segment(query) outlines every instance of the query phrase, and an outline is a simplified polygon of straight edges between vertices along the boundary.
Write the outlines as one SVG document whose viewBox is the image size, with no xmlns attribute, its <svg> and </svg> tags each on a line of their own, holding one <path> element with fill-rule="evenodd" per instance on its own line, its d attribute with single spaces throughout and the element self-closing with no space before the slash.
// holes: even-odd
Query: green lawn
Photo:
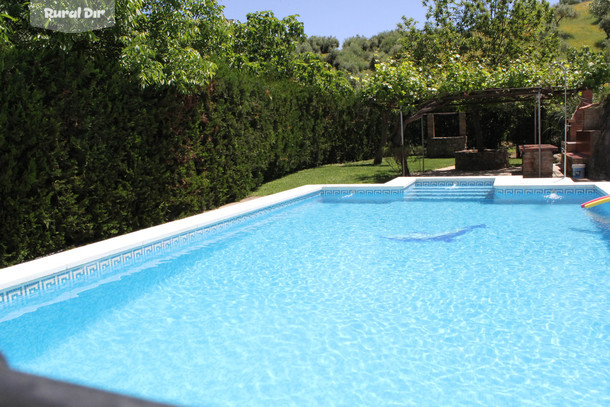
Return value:
<svg viewBox="0 0 610 407">
<path fill-rule="evenodd" d="M 264 196 L 305 185 L 312 184 L 353 184 L 376 183 L 384 183 L 400 175 L 401 169 L 391 158 L 385 158 L 382 165 L 374 166 L 371 160 L 342 164 L 327 165 L 312 169 L 303 170 L 274 181 L 264 184 L 250 195 L 252 196 Z M 449 167 L 454 165 L 454 159 L 433 159 L 427 158 L 425 162 L 427 170 Z M 410 170 L 416 172 L 421 170 L 421 159 L 417 157 L 410 157 L 408 161 Z"/>
<path fill-rule="evenodd" d="M 599 26 L 594 23 L 595 19 L 589 11 L 589 7 L 592 1 L 580 3 L 571 6 L 575 8 L 578 13 L 578 17 L 574 19 L 563 19 L 559 25 L 559 31 L 569 34 L 571 36 L 565 40 L 568 44 L 574 47 L 579 48 L 584 45 L 588 46 L 591 50 L 601 50 L 596 44 L 602 41 L 606 38 L 604 31 L 599 28 Z"/>
<path fill-rule="evenodd" d="M 514 158 L 512 157 L 516 157 L 516 147 L 513 147 L 508 150 L 509 152 L 509 164 L 514 167 L 515 166 L 522 166 L 522 158 Z"/>
</svg>

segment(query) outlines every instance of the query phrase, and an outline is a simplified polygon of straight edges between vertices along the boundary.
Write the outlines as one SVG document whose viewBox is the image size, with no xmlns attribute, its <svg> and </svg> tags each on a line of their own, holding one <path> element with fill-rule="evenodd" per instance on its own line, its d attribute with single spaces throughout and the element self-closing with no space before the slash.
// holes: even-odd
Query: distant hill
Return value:
<svg viewBox="0 0 610 407">
<path fill-rule="evenodd" d="M 579 48 L 584 45 L 588 46 L 590 49 L 600 51 L 601 49 L 600 44 L 606 37 L 604 31 L 595 24 L 595 19 L 589 10 L 590 1 L 579 3 L 571 6 L 577 11 L 578 17 L 573 19 L 565 18 L 559 23 L 559 31 L 564 34 L 564 41 L 574 47 Z"/>
</svg>

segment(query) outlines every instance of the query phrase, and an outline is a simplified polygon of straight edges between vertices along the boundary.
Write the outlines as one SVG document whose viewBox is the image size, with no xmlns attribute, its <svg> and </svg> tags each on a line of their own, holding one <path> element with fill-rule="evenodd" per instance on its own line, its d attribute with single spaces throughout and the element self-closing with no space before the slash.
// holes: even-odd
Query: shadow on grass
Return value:
<svg viewBox="0 0 610 407">
<path fill-rule="evenodd" d="M 385 183 L 399 176 L 399 173 L 377 173 L 379 174 L 365 175 L 356 177 L 357 181 L 363 183 Z"/>
<path fill-rule="evenodd" d="M 376 165 L 372 163 L 344 163 L 346 164 L 341 164 L 341 166 L 346 168 L 363 167 L 378 167 L 387 166 L 384 164 Z"/>
</svg>

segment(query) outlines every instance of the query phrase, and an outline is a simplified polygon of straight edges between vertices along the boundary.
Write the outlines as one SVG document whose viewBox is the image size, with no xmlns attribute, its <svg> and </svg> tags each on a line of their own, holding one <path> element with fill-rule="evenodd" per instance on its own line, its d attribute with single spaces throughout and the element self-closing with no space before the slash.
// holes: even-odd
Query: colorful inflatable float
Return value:
<svg viewBox="0 0 610 407">
<path fill-rule="evenodd" d="M 591 200 L 582 204 L 581 205 L 582 208 L 591 208 L 604 203 L 609 203 L 610 201 L 610 195 L 609 195 Z"/>
</svg>

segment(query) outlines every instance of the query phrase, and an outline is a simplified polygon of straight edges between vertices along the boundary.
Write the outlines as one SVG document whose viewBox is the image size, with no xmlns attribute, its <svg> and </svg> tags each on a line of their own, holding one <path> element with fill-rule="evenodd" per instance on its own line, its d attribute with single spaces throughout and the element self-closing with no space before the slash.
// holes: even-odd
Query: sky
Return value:
<svg viewBox="0 0 610 407">
<path fill-rule="evenodd" d="M 381 32 L 395 29 L 403 15 L 412 18 L 422 24 L 425 20 L 426 9 L 422 4 L 420 0 L 275 0 L 218 0 L 219 4 L 225 6 L 224 13 L 226 18 L 246 22 L 246 13 L 271 10 L 280 19 L 290 15 L 299 14 L 298 20 L 304 23 L 305 33 L 309 36 L 334 36 L 342 43 L 345 39 L 353 36 L 360 35 L 368 38 Z"/>
</svg>

